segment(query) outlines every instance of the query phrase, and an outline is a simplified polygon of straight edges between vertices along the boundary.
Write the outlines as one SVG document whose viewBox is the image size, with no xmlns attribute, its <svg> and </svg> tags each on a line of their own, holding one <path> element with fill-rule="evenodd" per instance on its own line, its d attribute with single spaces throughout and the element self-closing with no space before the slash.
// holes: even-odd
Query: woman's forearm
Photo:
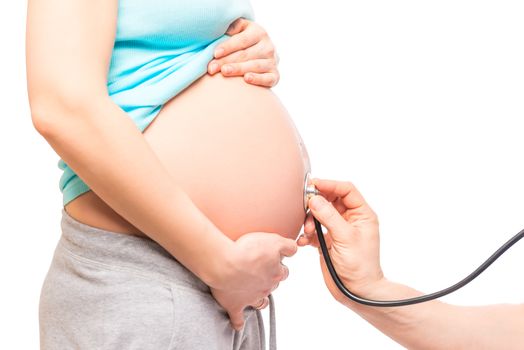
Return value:
<svg viewBox="0 0 524 350">
<path fill-rule="evenodd" d="M 182 263 L 208 284 L 213 285 L 217 272 L 216 268 L 225 266 L 215 261 L 223 258 L 228 246 L 233 245 L 198 209 L 170 176 L 131 119 L 110 98 L 107 91 L 107 76 L 111 61 L 117 25 L 118 0 L 44 0 L 28 1 L 26 44 L 26 63 L 28 82 L 28 93 L 33 124 L 59 155 L 94 192 L 112 208 L 132 224 L 163 246 Z"/>
<path fill-rule="evenodd" d="M 438 301 L 432 301 L 425 303 L 404 307 L 392 308 L 373 308 L 346 302 L 344 303 L 377 328 L 397 342 L 410 349 L 433 349 L 437 350 L 450 349 L 521 349 L 524 345 L 524 305 L 499 305 L 472 307 L 466 307 L 451 305 Z M 421 295 L 422 293 L 403 285 L 382 280 L 371 292 L 367 292 L 366 296 L 376 299 L 399 299 Z"/>
<path fill-rule="evenodd" d="M 160 244 L 187 267 L 207 283 L 213 285 L 215 277 L 215 268 L 220 265 L 221 254 L 232 242 L 219 231 L 199 210 L 163 166 L 143 136 L 127 115 L 107 97 L 89 99 L 89 103 L 77 103 L 62 101 L 55 107 L 43 107 L 35 106 L 32 113 L 36 128 L 62 158 L 86 183 L 90 188 L 112 208 L 127 220 Z"/>
</svg>

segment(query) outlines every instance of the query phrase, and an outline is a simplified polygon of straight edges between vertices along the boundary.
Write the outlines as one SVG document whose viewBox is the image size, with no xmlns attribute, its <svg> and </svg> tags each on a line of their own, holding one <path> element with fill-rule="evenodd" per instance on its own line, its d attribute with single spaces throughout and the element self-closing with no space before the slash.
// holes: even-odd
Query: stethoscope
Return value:
<svg viewBox="0 0 524 350">
<path fill-rule="evenodd" d="M 410 305 L 426 302 L 445 296 L 463 287 L 472 281 L 488 268 L 494 262 L 504 253 L 524 236 L 524 230 L 521 231 L 505 243 L 483 263 L 479 267 L 466 277 L 457 283 L 449 287 L 437 292 L 417 297 L 407 299 L 382 301 L 366 299 L 355 294 L 345 287 L 343 283 L 340 279 L 332 263 L 324 236 L 322 226 L 317 219 L 313 216 L 316 232 L 324 260 L 327 268 L 334 282 L 339 290 L 348 298 L 353 301 L 363 305 L 379 307 L 394 307 Z M 311 177 L 310 173 L 307 173 L 305 178 L 303 195 L 304 207 L 306 214 L 309 210 L 308 205 L 309 200 L 312 196 L 321 194 L 310 181 Z"/>
</svg>

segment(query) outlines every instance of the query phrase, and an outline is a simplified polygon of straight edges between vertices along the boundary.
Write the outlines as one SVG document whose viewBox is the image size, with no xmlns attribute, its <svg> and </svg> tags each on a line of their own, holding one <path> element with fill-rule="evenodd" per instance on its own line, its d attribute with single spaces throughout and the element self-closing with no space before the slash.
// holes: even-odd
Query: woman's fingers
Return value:
<svg viewBox="0 0 524 350">
<path fill-rule="evenodd" d="M 243 310 L 239 310 L 241 311 L 229 312 L 228 314 L 230 319 L 231 327 L 237 331 L 238 331 L 242 330 L 245 321 L 244 318 Z"/>
<path fill-rule="evenodd" d="M 289 271 L 288 267 L 283 264 L 281 264 L 280 279 L 280 281 L 283 281 L 287 279 L 289 275 Z M 277 287 L 273 288 L 276 289 L 276 288 Z M 278 287 L 278 282 L 277 285 Z"/>
<path fill-rule="evenodd" d="M 208 73 L 212 75 L 218 72 L 227 77 L 238 76 L 243 76 L 245 81 L 253 85 L 268 87 L 273 87 L 280 81 L 280 76 L 273 59 L 255 59 L 249 61 L 234 63 L 229 63 L 222 65 L 217 61 L 210 62 L 208 66 Z"/>
<path fill-rule="evenodd" d="M 221 66 L 221 73 L 225 76 L 242 76 L 248 72 L 257 73 L 264 73 L 276 71 L 276 67 L 274 61 L 270 59 L 252 59 L 244 62 L 232 63 L 227 63 Z"/>
<path fill-rule="evenodd" d="M 230 35 L 234 35 L 239 33 L 243 31 L 251 22 L 248 20 L 244 18 L 239 18 L 232 23 L 231 23 L 226 32 L 226 34 Z"/>
<path fill-rule="evenodd" d="M 231 64 L 248 61 L 249 60 L 263 58 L 260 54 L 256 55 L 257 51 L 253 50 L 253 48 L 249 48 L 251 49 L 239 50 L 234 52 L 230 54 L 219 59 L 214 59 L 209 63 L 209 67 L 208 72 L 212 74 L 219 72 L 223 66 L 227 64 Z"/>
<path fill-rule="evenodd" d="M 217 63 L 220 67 L 226 64 L 231 63 L 236 63 L 243 62 L 251 60 L 260 59 L 268 59 L 272 62 L 272 66 L 277 67 L 279 59 L 276 53 L 275 48 L 272 42 L 268 40 L 262 40 L 249 47 L 239 49 L 230 53 L 230 54 L 213 59 L 210 64 Z"/>
<path fill-rule="evenodd" d="M 208 73 L 212 75 L 221 72 L 225 77 L 236 76 L 243 76 L 245 81 L 250 84 L 266 87 L 273 87 L 279 82 L 280 76 L 277 67 L 279 59 L 274 46 L 266 32 L 262 27 L 255 23 L 242 18 L 232 23 L 226 34 L 231 35 L 231 37 L 217 46 L 214 53 L 214 58 L 208 65 Z"/>
<path fill-rule="evenodd" d="M 269 298 L 267 297 L 261 298 L 258 302 L 253 305 L 250 305 L 254 308 L 258 310 L 261 310 L 265 308 L 269 305 Z"/>
<path fill-rule="evenodd" d="M 243 19 L 236 25 L 235 25 L 231 31 L 225 33 L 232 36 L 228 39 L 220 44 L 216 47 L 214 54 L 215 59 L 223 57 L 240 50 L 246 49 L 261 41 L 261 39 L 266 37 L 267 35 L 264 29 L 253 22 Z"/>
<path fill-rule="evenodd" d="M 278 63 L 272 44 L 264 44 L 261 42 L 248 49 L 238 51 L 220 59 L 212 60 L 208 65 L 208 73 L 212 75 L 220 71 L 225 76 L 242 76 L 249 72 L 256 73 L 272 73 L 276 74 L 275 81 L 279 81 L 279 75 L 277 67 Z"/>
<path fill-rule="evenodd" d="M 284 238 L 277 235 L 275 235 L 277 240 L 276 242 L 277 248 L 279 252 L 281 257 L 290 257 L 294 255 L 297 251 L 297 246 L 295 241 L 290 239 Z"/>
<path fill-rule="evenodd" d="M 279 81 L 280 77 L 279 73 L 275 71 L 270 73 L 253 73 L 249 72 L 244 75 L 244 79 L 247 83 L 260 86 L 267 87 L 272 87 L 276 85 Z"/>
</svg>

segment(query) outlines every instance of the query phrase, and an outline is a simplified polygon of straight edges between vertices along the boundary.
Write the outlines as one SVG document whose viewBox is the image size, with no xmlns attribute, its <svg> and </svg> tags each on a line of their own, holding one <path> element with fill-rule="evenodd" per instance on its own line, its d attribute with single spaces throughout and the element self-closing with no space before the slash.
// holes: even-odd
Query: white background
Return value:
<svg viewBox="0 0 524 350">
<path fill-rule="evenodd" d="M 280 53 L 282 80 L 275 90 L 289 110 L 308 148 L 315 176 L 354 181 L 381 218 L 382 266 L 389 278 L 428 292 L 447 286 L 467 274 L 507 239 L 524 227 L 524 167 L 522 159 L 524 102 L 524 7 L 521 1 L 468 1 L 464 0 L 422 1 L 272 1 L 253 0 L 258 21 L 268 30 Z M 32 126 L 26 98 L 24 57 L 25 1 L 7 1 L 0 4 L 2 133 L 0 148 L 2 164 L 1 178 L 0 313 L 0 349 L 34 349 L 38 347 L 38 297 L 59 233 L 61 199 L 58 184 L 57 156 Z M 396 349 L 401 348 L 358 317 L 331 299 L 322 282 L 315 249 L 304 248 L 289 262 L 291 277 L 276 291 L 279 349 Z M 470 286 L 445 300 L 459 304 L 516 303 L 524 300 L 524 282 L 521 271 L 524 261 L 524 244 L 519 244 Z"/>
</svg>

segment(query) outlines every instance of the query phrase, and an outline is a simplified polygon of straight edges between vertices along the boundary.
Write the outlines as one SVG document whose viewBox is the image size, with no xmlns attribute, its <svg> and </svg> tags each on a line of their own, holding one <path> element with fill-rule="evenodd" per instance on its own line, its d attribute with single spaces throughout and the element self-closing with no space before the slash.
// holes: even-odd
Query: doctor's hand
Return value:
<svg viewBox="0 0 524 350">
<path fill-rule="evenodd" d="M 304 226 L 304 234 L 298 241 L 299 246 L 311 245 L 319 247 L 312 215 L 328 230 L 326 237 L 330 255 L 336 270 L 345 285 L 355 293 L 365 297 L 373 288 L 385 279 L 380 265 L 379 250 L 379 229 L 378 218 L 352 183 L 329 180 L 313 179 L 312 182 L 322 195 L 313 196 L 309 202 L 310 213 L 309 213 Z M 341 303 L 347 304 L 348 300 L 338 289 L 331 278 L 319 249 L 321 265 L 325 282 L 332 295 Z"/>
<path fill-rule="evenodd" d="M 219 44 L 215 50 L 214 58 L 208 65 L 208 73 L 212 75 L 221 72 L 222 75 L 227 77 L 238 76 L 243 76 L 245 81 L 250 84 L 268 87 L 272 87 L 276 85 L 280 78 L 279 72 L 277 67 L 279 59 L 274 46 L 266 31 L 256 23 L 243 18 L 239 18 L 231 24 L 226 33 L 232 37 Z"/>
</svg>

